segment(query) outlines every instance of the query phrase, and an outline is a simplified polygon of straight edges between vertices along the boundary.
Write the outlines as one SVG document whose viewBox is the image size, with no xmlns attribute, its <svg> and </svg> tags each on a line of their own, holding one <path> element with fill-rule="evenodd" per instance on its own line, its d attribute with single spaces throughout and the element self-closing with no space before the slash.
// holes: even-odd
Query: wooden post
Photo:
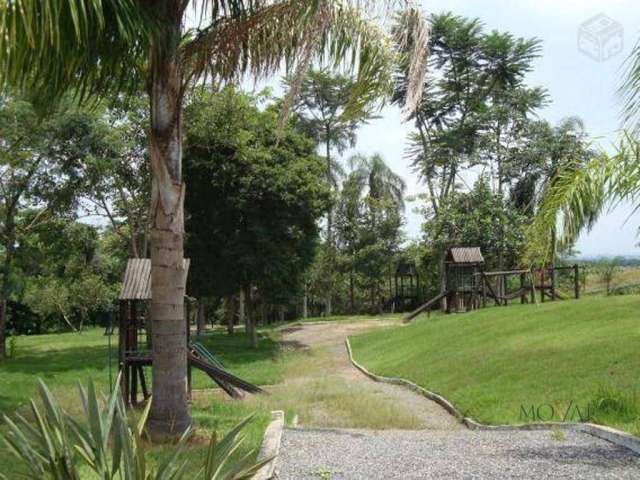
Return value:
<svg viewBox="0 0 640 480">
<path fill-rule="evenodd" d="M 480 278 L 482 293 L 482 308 L 486 308 L 487 301 L 486 280 L 486 279 L 483 273 Z"/>
<path fill-rule="evenodd" d="M 554 266 L 550 270 L 551 290 L 550 289 L 551 295 L 551 299 L 552 301 L 556 299 L 556 271 Z"/>
<path fill-rule="evenodd" d="M 125 405 L 129 405 L 128 386 L 129 377 L 128 372 L 128 366 L 126 357 L 127 351 L 128 327 L 127 329 L 128 311 L 128 301 L 124 300 L 120 300 L 119 305 L 119 367 L 121 374 L 120 381 L 121 393 L 124 399 Z"/>
<path fill-rule="evenodd" d="M 541 293 L 541 302 L 544 303 L 545 301 L 545 296 L 544 298 L 545 290 L 545 279 L 544 266 L 540 271 L 541 283 L 540 287 Z"/>
<path fill-rule="evenodd" d="M 579 269 L 579 265 L 575 264 L 573 268 L 574 268 L 574 282 L 575 298 L 578 299 L 580 298 L 580 286 Z"/>
<path fill-rule="evenodd" d="M 525 281 L 526 283 L 525 274 L 521 273 L 520 276 L 520 288 L 522 293 L 521 294 L 521 304 L 525 304 L 526 302 Z"/>
</svg>

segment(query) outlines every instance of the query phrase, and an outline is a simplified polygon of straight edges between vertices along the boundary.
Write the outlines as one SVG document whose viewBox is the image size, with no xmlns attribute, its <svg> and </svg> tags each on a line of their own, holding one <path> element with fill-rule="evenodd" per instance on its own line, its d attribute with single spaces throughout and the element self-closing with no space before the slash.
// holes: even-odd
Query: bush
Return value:
<svg viewBox="0 0 640 480">
<path fill-rule="evenodd" d="M 188 460 L 184 457 L 186 443 L 192 432 L 187 430 L 164 461 L 155 468 L 149 464 L 142 439 L 151 401 L 134 429 L 130 428 L 124 404 L 118 388 L 103 402 L 99 402 L 93 382 L 89 381 L 87 389 L 80 388 L 80 398 L 86 417 L 85 422 L 77 421 L 63 411 L 44 383 L 40 382 L 39 391 L 43 407 L 38 407 L 35 401 L 31 400 L 31 411 L 35 420 L 33 424 L 17 413 L 15 421 L 3 414 L 4 421 L 8 428 L 8 433 L 0 437 L 10 451 L 24 466 L 33 478 L 48 478 L 56 480 L 80 480 L 80 466 L 86 465 L 102 480 L 120 479 L 127 480 L 179 480 L 186 477 L 184 472 Z M 224 480 L 249 479 L 268 459 L 261 462 L 253 461 L 255 450 L 238 459 L 234 454 L 244 441 L 242 430 L 251 420 L 251 416 L 236 426 L 219 441 L 213 436 L 210 442 L 205 461 L 197 477 L 208 480 Z"/>
</svg>

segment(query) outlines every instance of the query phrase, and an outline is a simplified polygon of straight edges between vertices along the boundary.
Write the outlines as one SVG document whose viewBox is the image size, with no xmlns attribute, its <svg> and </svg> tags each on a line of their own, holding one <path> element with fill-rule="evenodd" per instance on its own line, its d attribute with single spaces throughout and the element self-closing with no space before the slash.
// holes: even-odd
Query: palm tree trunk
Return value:
<svg viewBox="0 0 640 480">
<path fill-rule="evenodd" d="M 331 276 L 333 278 L 334 265 L 333 258 L 333 250 L 334 246 L 333 233 L 333 205 L 330 203 L 327 215 L 327 243 L 330 256 L 330 263 L 329 267 Z M 332 170 L 330 140 L 331 136 L 330 127 L 326 125 L 326 158 L 327 178 L 332 192 L 334 191 L 333 174 Z M 331 282 L 331 286 L 328 290 L 325 306 L 325 316 L 329 317 L 332 316 L 332 302 L 333 282 Z"/>
<path fill-rule="evenodd" d="M 152 373 L 153 399 L 147 427 L 153 439 L 171 439 L 180 435 L 192 424 L 188 399 L 187 365 L 187 337 L 184 314 L 184 300 L 186 277 L 183 259 L 184 255 L 184 220 L 183 211 L 185 188 L 182 182 L 182 133 L 181 129 L 182 91 L 182 74 L 177 56 L 177 47 L 180 36 L 180 15 L 172 16 L 172 12 L 166 12 L 167 19 L 164 27 L 167 37 L 165 47 L 152 52 L 150 95 L 151 109 L 150 150 L 152 178 L 151 231 L 151 275 L 152 297 L 150 312 L 153 325 L 152 357 L 153 365 Z M 166 2 L 164 8 L 169 11 L 171 2 Z"/>
</svg>

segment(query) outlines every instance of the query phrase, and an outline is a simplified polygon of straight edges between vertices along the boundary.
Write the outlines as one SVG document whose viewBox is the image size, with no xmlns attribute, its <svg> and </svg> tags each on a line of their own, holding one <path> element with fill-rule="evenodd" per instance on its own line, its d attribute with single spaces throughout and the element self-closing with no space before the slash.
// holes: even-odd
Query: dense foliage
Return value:
<svg viewBox="0 0 640 480">
<path fill-rule="evenodd" d="M 188 188 L 186 202 L 188 238 L 187 254 L 192 260 L 190 279 L 191 293 L 199 297 L 228 297 L 243 289 L 257 288 L 251 294 L 252 298 L 260 298 L 261 306 L 293 304 L 294 313 L 301 292 L 302 276 L 312 260 L 318 237 L 318 221 L 329 201 L 328 183 L 323 181 L 324 167 L 322 160 L 315 154 L 315 142 L 289 125 L 278 138 L 278 111 L 271 107 L 261 111 L 256 103 L 261 99 L 228 88 L 219 93 L 212 93 L 205 89 L 197 90 L 185 111 L 189 126 L 185 141 L 185 175 Z"/>
</svg>

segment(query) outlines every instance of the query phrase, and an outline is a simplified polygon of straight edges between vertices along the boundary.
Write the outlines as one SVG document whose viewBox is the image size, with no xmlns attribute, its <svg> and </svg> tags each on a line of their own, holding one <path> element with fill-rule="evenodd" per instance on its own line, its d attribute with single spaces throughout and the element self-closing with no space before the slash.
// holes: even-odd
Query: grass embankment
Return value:
<svg viewBox="0 0 640 480">
<path fill-rule="evenodd" d="M 103 329 L 91 329 L 80 333 L 69 333 L 22 337 L 16 339 L 15 357 L 0 363 L 0 413 L 11 414 L 17 411 L 28 414 L 28 400 L 37 396 L 37 378 L 44 380 L 66 411 L 73 415 L 82 416 L 77 387 L 78 383 L 93 379 L 99 391 L 109 392 L 109 357 L 108 338 L 103 335 Z M 259 349 L 251 349 L 245 335 L 240 334 L 229 336 L 219 331 L 198 339 L 220 358 L 229 370 L 247 380 L 260 385 L 278 383 L 282 378 L 282 359 L 279 354 L 278 332 L 266 332 L 261 339 Z M 224 432 L 251 413 L 257 413 L 256 421 L 247 429 L 246 450 L 259 446 L 264 429 L 270 417 L 268 410 L 260 405 L 222 399 L 216 392 L 207 397 L 194 402 L 193 415 L 199 436 L 207 436 L 213 431 Z M 18 473 L 15 462 L 8 452 L 0 450 L 0 471 L 9 477 Z M 205 374 L 194 369 L 193 384 L 195 389 L 208 389 L 216 386 Z M 112 359 L 111 378 L 114 382 L 117 375 L 117 335 L 112 338 Z M 195 458 L 204 456 L 205 446 L 199 444 L 189 452 Z M 154 449 L 153 455 L 159 458 L 170 451 L 166 448 Z M 194 468 L 199 467 L 200 462 L 195 461 L 190 463 Z M 149 371 L 147 377 L 149 382 L 151 377 Z"/>
<path fill-rule="evenodd" d="M 381 375 L 403 377 L 445 396 L 467 415 L 485 423 L 518 423 L 531 420 L 577 420 L 590 416 L 590 420 L 640 434 L 640 296 L 586 298 L 582 300 L 486 309 L 467 314 L 418 319 L 417 323 L 404 327 L 356 336 L 351 340 L 356 359 L 368 368 Z"/>
</svg>

